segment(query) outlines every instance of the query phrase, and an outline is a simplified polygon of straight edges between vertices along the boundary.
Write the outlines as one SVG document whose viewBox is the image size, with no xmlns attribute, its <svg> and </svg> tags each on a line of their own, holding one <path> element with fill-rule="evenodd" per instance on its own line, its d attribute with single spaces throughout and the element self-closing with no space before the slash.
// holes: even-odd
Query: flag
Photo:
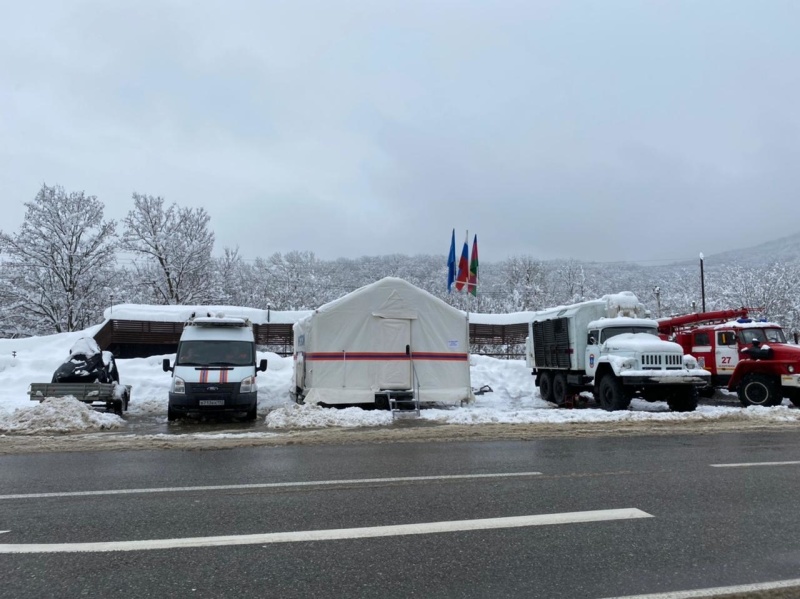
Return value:
<svg viewBox="0 0 800 599">
<path fill-rule="evenodd" d="M 468 233 L 462 249 L 462 251 L 459 262 L 457 275 L 455 284 L 457 291 L 462 291 L 468 280 L 469 273 L 468 240 Z"/>
<path fill-rule="evenodd" d="M 452 286 L 454 282 L 455 278 L 456 271 L 455 260 L 455 238 L 454 234 L 455 230 L 453 229 L 451 240 L 451 244 L 447 263 L 448 269 L 448 274 L 447 287 L 448 293 L 452 293 Z"/>
<path fill-rule="evenodd" d="M 470 263 L 469 270 L 469 277 L 468 290 L 472 295 L 477 296 L 478 272 L 479 261 L 478 257 L 477 234 L 474 238 Z"/>
</svg>

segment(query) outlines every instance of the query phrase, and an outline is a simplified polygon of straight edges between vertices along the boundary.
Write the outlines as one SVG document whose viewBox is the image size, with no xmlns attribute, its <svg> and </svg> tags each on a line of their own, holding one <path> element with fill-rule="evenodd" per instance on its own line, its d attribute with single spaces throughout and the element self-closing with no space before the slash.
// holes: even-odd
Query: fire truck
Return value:
<svg viewBox="0 0 800 599">
<path fill-rule="evenodd" d="M 782 329 L 779 324 L 751 318 L 747 308 L 688 314 L 658 320 L 660 334 L 680 344 L 685 352 L 695 357 L 700 366 L 711 373 L 710 386 L 700 391 L 702 395 L 711 396 L 715 387 L 723 387 L 736 392 L 743 406 L 773 406 L 781 404 L 783 398 L 787 398 L 796 406 L 800 407 L 800 347 L 788 343 Z"/>
</svg>

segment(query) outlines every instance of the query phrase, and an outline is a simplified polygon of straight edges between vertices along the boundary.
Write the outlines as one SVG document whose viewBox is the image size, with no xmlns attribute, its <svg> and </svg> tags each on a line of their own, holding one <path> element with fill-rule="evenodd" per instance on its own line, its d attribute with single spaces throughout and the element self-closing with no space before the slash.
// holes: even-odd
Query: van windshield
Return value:
<svg viewBox="0 0 800 599">
<path fill-rule="evenodd" d="M 176 366 L 201 366 L 212 365 L 243 366 L 255 364 L 254 348 L 253 343 L 245 341 L 233 341 L 221 340 L 217 341 L 207 340 L 199 340 L 195 341 L 183 341 L 179 345 L 176 361 Z"/>
</svg>

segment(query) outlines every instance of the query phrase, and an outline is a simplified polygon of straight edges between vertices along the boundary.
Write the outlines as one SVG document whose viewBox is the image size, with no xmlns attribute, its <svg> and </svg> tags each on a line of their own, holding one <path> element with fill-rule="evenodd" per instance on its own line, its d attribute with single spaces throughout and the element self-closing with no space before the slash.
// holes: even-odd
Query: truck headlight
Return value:
<svg viewBox="0 0 800 599">
<path fill-rule="evenodd" d="M 249 376 L 242 380 L 240 388 L 240 393 L 251 393 L 257 391 L 256 380 L 255 376 Z"/>
<path fill-rule="evenodd" d="M 684 366 L 688 369 L 698 369 L 698 364 L 697 359 L 693 356 L 687 354 L 683 356 L 683 362 Z"/>
<path fill-rule="evenodd" d="M 181 378 L 177 376 L 173 378 L 172 387 L 172 392 L 175 394 L 185 394 L 185 381 Z"/>
<path fill-rule="evenodd" d="M 636 365 L 636 360 L 633 358 L 626 358 L 620 361 L 620 370 L 627 370 L 634 369 Z"/>
<path fill-rule="evenodd" d="M 795 371 L 795 369 L 793 365 L 789 365 L 788 364 L 787 369 L 789 373 L 794 373 Z"/>
</svg>

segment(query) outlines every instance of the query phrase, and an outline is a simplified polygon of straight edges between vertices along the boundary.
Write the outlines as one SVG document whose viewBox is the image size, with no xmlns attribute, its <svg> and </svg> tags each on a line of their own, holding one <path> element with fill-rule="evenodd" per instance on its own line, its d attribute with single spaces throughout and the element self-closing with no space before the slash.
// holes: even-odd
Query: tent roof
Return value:
<svg viewBox="0 0 800 599">
<path fill-rule="evenodd" d="M 420 298 L 425 302 L 434 303 L 442 309 L 465 317 L 465 313 L 455 308 L 424 290 L 400 278 L 394 277 L 386 277 L 371 284 L 362 287 L 319 307 L 314 313 L 322 314 L 340 309 L 349 303 L 371 295 L 388 296 L 381 305 L 374 309 L 373 314 L 377 316 L 392 318 L 417 318 L 419 305 L 415 302 L 409 302 L 408 297 L 415 297 Z M 302 320 L 314 317 L 312 314 Z"/>
</svg>

